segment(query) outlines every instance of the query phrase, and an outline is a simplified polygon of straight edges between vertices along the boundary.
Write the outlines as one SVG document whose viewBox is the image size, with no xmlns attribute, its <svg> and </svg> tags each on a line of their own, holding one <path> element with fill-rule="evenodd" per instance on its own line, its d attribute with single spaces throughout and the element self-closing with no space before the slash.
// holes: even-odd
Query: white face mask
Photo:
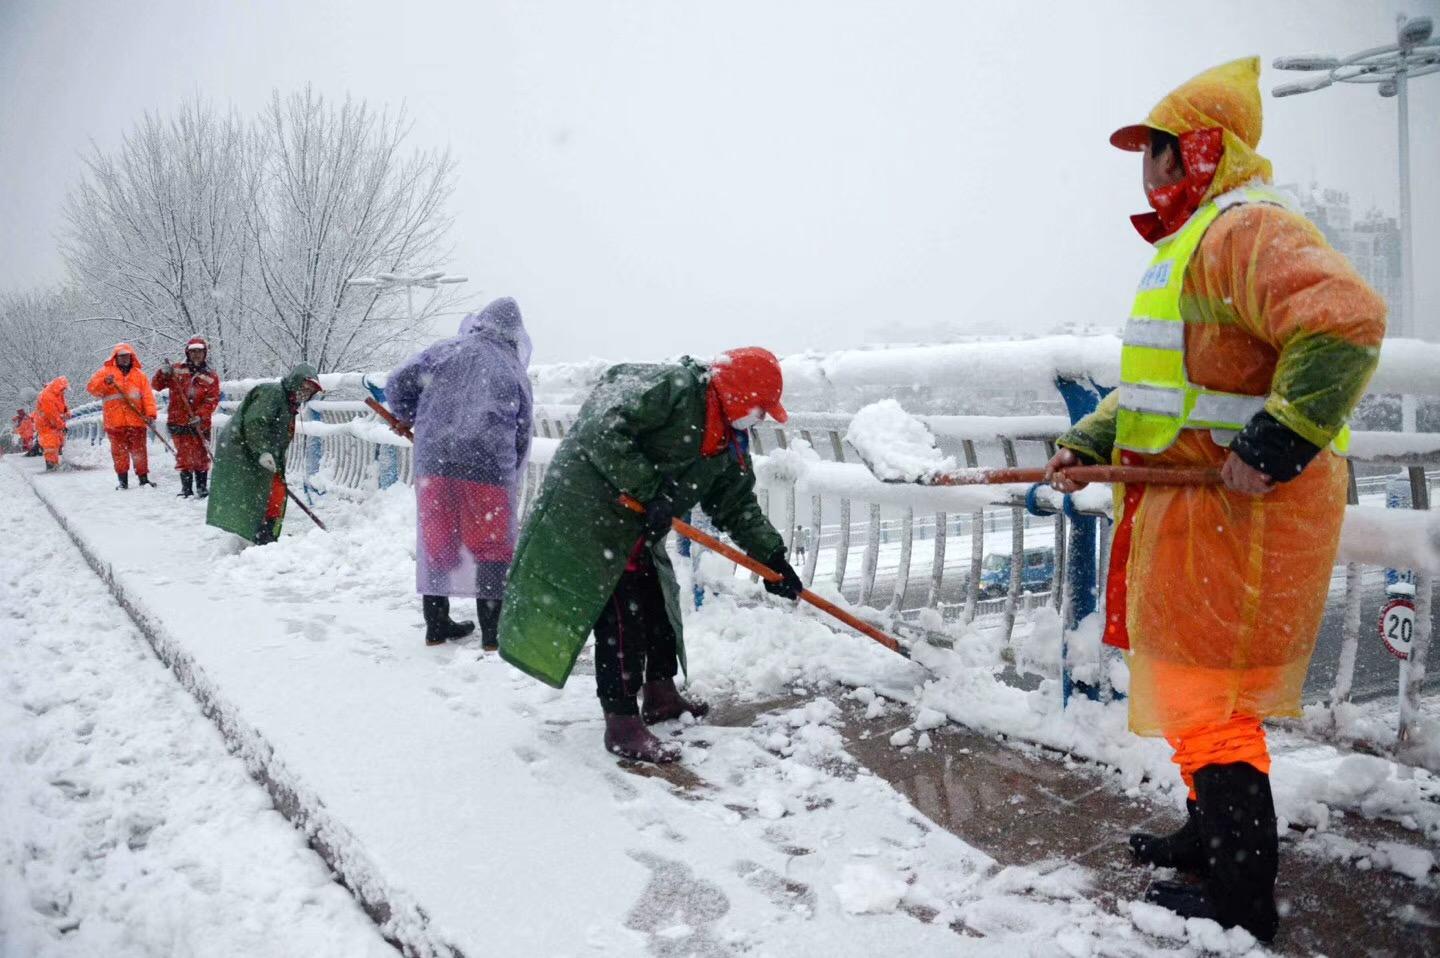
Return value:
<svg viewBox="0 0 1440 958">
<path fill-rule="evenodd" d="M 731 422 L 731 427 L 738 431 L 747 431 L 765 419 L 765 412 L 757 407 L 752 407 L 749 413 L 745 416 Z"/>
</svg>

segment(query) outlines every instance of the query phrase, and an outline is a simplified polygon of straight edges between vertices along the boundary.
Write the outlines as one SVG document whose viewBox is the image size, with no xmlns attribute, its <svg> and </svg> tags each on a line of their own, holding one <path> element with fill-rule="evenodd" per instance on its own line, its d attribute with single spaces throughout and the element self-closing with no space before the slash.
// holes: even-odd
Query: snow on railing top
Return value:
<svg viewBox="0 0 1440 958">
<path fill-rule="evenodd" d="M 949 398 L 933 401 L 935 414 L 964 407 L 963 397 L 996 397 L 1035 392 L 1053 402 L 1056 375 L 1109 387 L 1118 382 L 1120 342 L 1114 335 L 1041 337 L 1036 339 L 885 347 L 792 355 L 781 359 L 785 375 L 785 402 L 793 409 L 830 410 L 824 413 L 804 413 L 795 428 L 839 428 L 847 413 L 883 395 L 902 396 L 924 392 Z M 1410 339 L 1387 339 L 1382 346 L 1380 365 L 1370 385 L 1370 393 L 1440 396 L 1440 344 Z M 530 372 L 538 408 L 559 411 L 578 406 L 610 363 L 594 359 L 581 362 L 531 366 Z M 954 417 L 935 415 L 933 426 L 954 439 L 1001 435 L 1017 436 L 1022 429 L 1039 434 L 1059 432 L 1064 425 L 1056 416 L 1010 417 Z M 387 372 L 321 373 L 321 383 L 338 401 L 364 395 L 368 386 L 383 386 Z M 237 400 L 260 382 L 276 382 L 275 377 L 224 381 L 221 388 L 227 401 Z M 73 410 L 81 418 L 100 410 L 99 402 L 88 402 Z"/>
<path fill-rule="evenodd" d="M 798 354 L 782 357 L 786 402 L 797 408 L 854 409 L 873 398 L 875 390 L 903 391 L 938 390 L 955 394 L 1006 394 L 1029 390 L 1052 396 L 1056 375 L 1109 387 L 1118 384 L 1121 341 L 1116 335 L 1066 336 L 994 341 L 987 340 L 942 344 L 893 346 Z M 1440 396 L 1440 343 L 1398 338 L 1384 340 L 1379 368 L 1370 386 L 1370 393 Z M 593 358 L 587 361 L 533 366 L 530 372 L 538 401 L 569 405 L 580 402 L 610 363 Z"/>
</svg>

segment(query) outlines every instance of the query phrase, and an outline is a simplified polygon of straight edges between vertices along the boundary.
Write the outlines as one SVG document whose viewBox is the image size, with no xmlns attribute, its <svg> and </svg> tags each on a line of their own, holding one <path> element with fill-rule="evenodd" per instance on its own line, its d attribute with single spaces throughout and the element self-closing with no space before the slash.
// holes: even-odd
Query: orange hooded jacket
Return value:
<svg viewBox="0 0 1440 958">
<path fill-rule="evenodd" d="M 133 347 L 127 343 L 119 343 L 113 349 L 110 357 L 91 378 L 87 386 L 88 393 L 104 401 L 103 423 L 107 431 L 125 428 L 145 428 L 147 420 L 155 420 L 157 408 L 152 388 Z M 129 372 L 122 372 L 116 362 L 116 357 L 123 353 L 132 355 L 132 363 Z M 113 377 L 113 385 L 105 381 Z"/>
<path fill-rule="evenodd" d="M 67 422 L 70 414 L 64 393 L 69 387 L 68 378 L 61 376 L 46 385 L 39 395 L 33 416 L 40 443 L 42 448 L 53 449 L 63 444 Z"/>
<path fill-rule="evenodd" d="M 35 437 L 35 425 L 32 416 L 23 409 L 18 409 L 17 414 L 12 421 L 16 428 L 16 432 L 25 448 L 29 448 Z"/>
</svg>

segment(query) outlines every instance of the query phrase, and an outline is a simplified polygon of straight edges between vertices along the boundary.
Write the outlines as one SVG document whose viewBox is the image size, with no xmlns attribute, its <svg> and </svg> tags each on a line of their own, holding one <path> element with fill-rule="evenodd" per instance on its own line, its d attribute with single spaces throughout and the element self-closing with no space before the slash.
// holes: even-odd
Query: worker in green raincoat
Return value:
<svg viewBox="0 0 1440 958">
<path fill-rule="evenodd" d="M 709 365 L 686 358 L 675 364 L 623 364 L 608 370 L 579 412 L 577 420 L 555 453 L 537 500 L 520 535 L 505 594 L 500 629 L 500 654 L 505 660 L 551 686 L 563 687 L 590 632 L 595 632 L 597 688 L 606 720 L 605 745 L 610 752 L 633 760 L 667 762 L 678 757 L 645 727 L 689 712 L 699 718 L 709 707 L 683 698 L 673 682 L 683 660 L 683 637 L 676 579 L 663 543 L 673 520 L 697 505 L 745 551 L 783 576 L 765 588 L 794 601 L 803 584 L 787 560 L 784 542 L 755 500 L 753 467 L 747 448 L 748 429 L 768 415 L 785 422 L 779 361 L 765 349 L 747 348 L 729 351 Z M 643 513 L 626 507 L 622 497 L 644 504 Z"/>
<path fill-rule="evenodd" d="M 299 363 L 278 383 L 263 383 L 250 390 L 221 433 L 215 451 L 206 523 L 230 532 L 258 545 L 276 541 L 279 535 L 286 509 L 285 478 L 286 455 L 294 432 L 295 417 L 300 406 L 322 390 L 316 371 L 307 363 Z"/>
</svg>

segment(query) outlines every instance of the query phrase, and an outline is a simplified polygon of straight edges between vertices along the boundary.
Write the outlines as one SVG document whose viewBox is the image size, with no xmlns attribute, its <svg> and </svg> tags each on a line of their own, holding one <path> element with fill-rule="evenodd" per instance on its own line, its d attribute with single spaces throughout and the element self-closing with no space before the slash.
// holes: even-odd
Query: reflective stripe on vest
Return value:
<svg viewBox="0 0 1440 958">
<path fill-rule="evenodd" d="M 1224 210 L 1245 203 L 1270 203 L 1295 211 L 1292 202 L 1269 188 L 1244 188 L 1230 192 L 1205 205 L 1176 233 L 1158 243 L 1154 259 L 1143 274 L 1125 330 L 1122 351 L 1116 445 L 1130 451 L 1153 454 L 1170 448 L 1184 428 L 1209 429 L 1216 444 L 1226 447 L 1253 416 L 1264 409 L 1267 397 L 1205 389 L 1189 381 L 1185 364 L 1184 325 L 1180 304 L 1186 270 L 1207 230 Z M 1344 454 L 1349 444 L 1349 429 L 1347 425 L 1331 445 L 1336 452 Z"/>
</svg>

